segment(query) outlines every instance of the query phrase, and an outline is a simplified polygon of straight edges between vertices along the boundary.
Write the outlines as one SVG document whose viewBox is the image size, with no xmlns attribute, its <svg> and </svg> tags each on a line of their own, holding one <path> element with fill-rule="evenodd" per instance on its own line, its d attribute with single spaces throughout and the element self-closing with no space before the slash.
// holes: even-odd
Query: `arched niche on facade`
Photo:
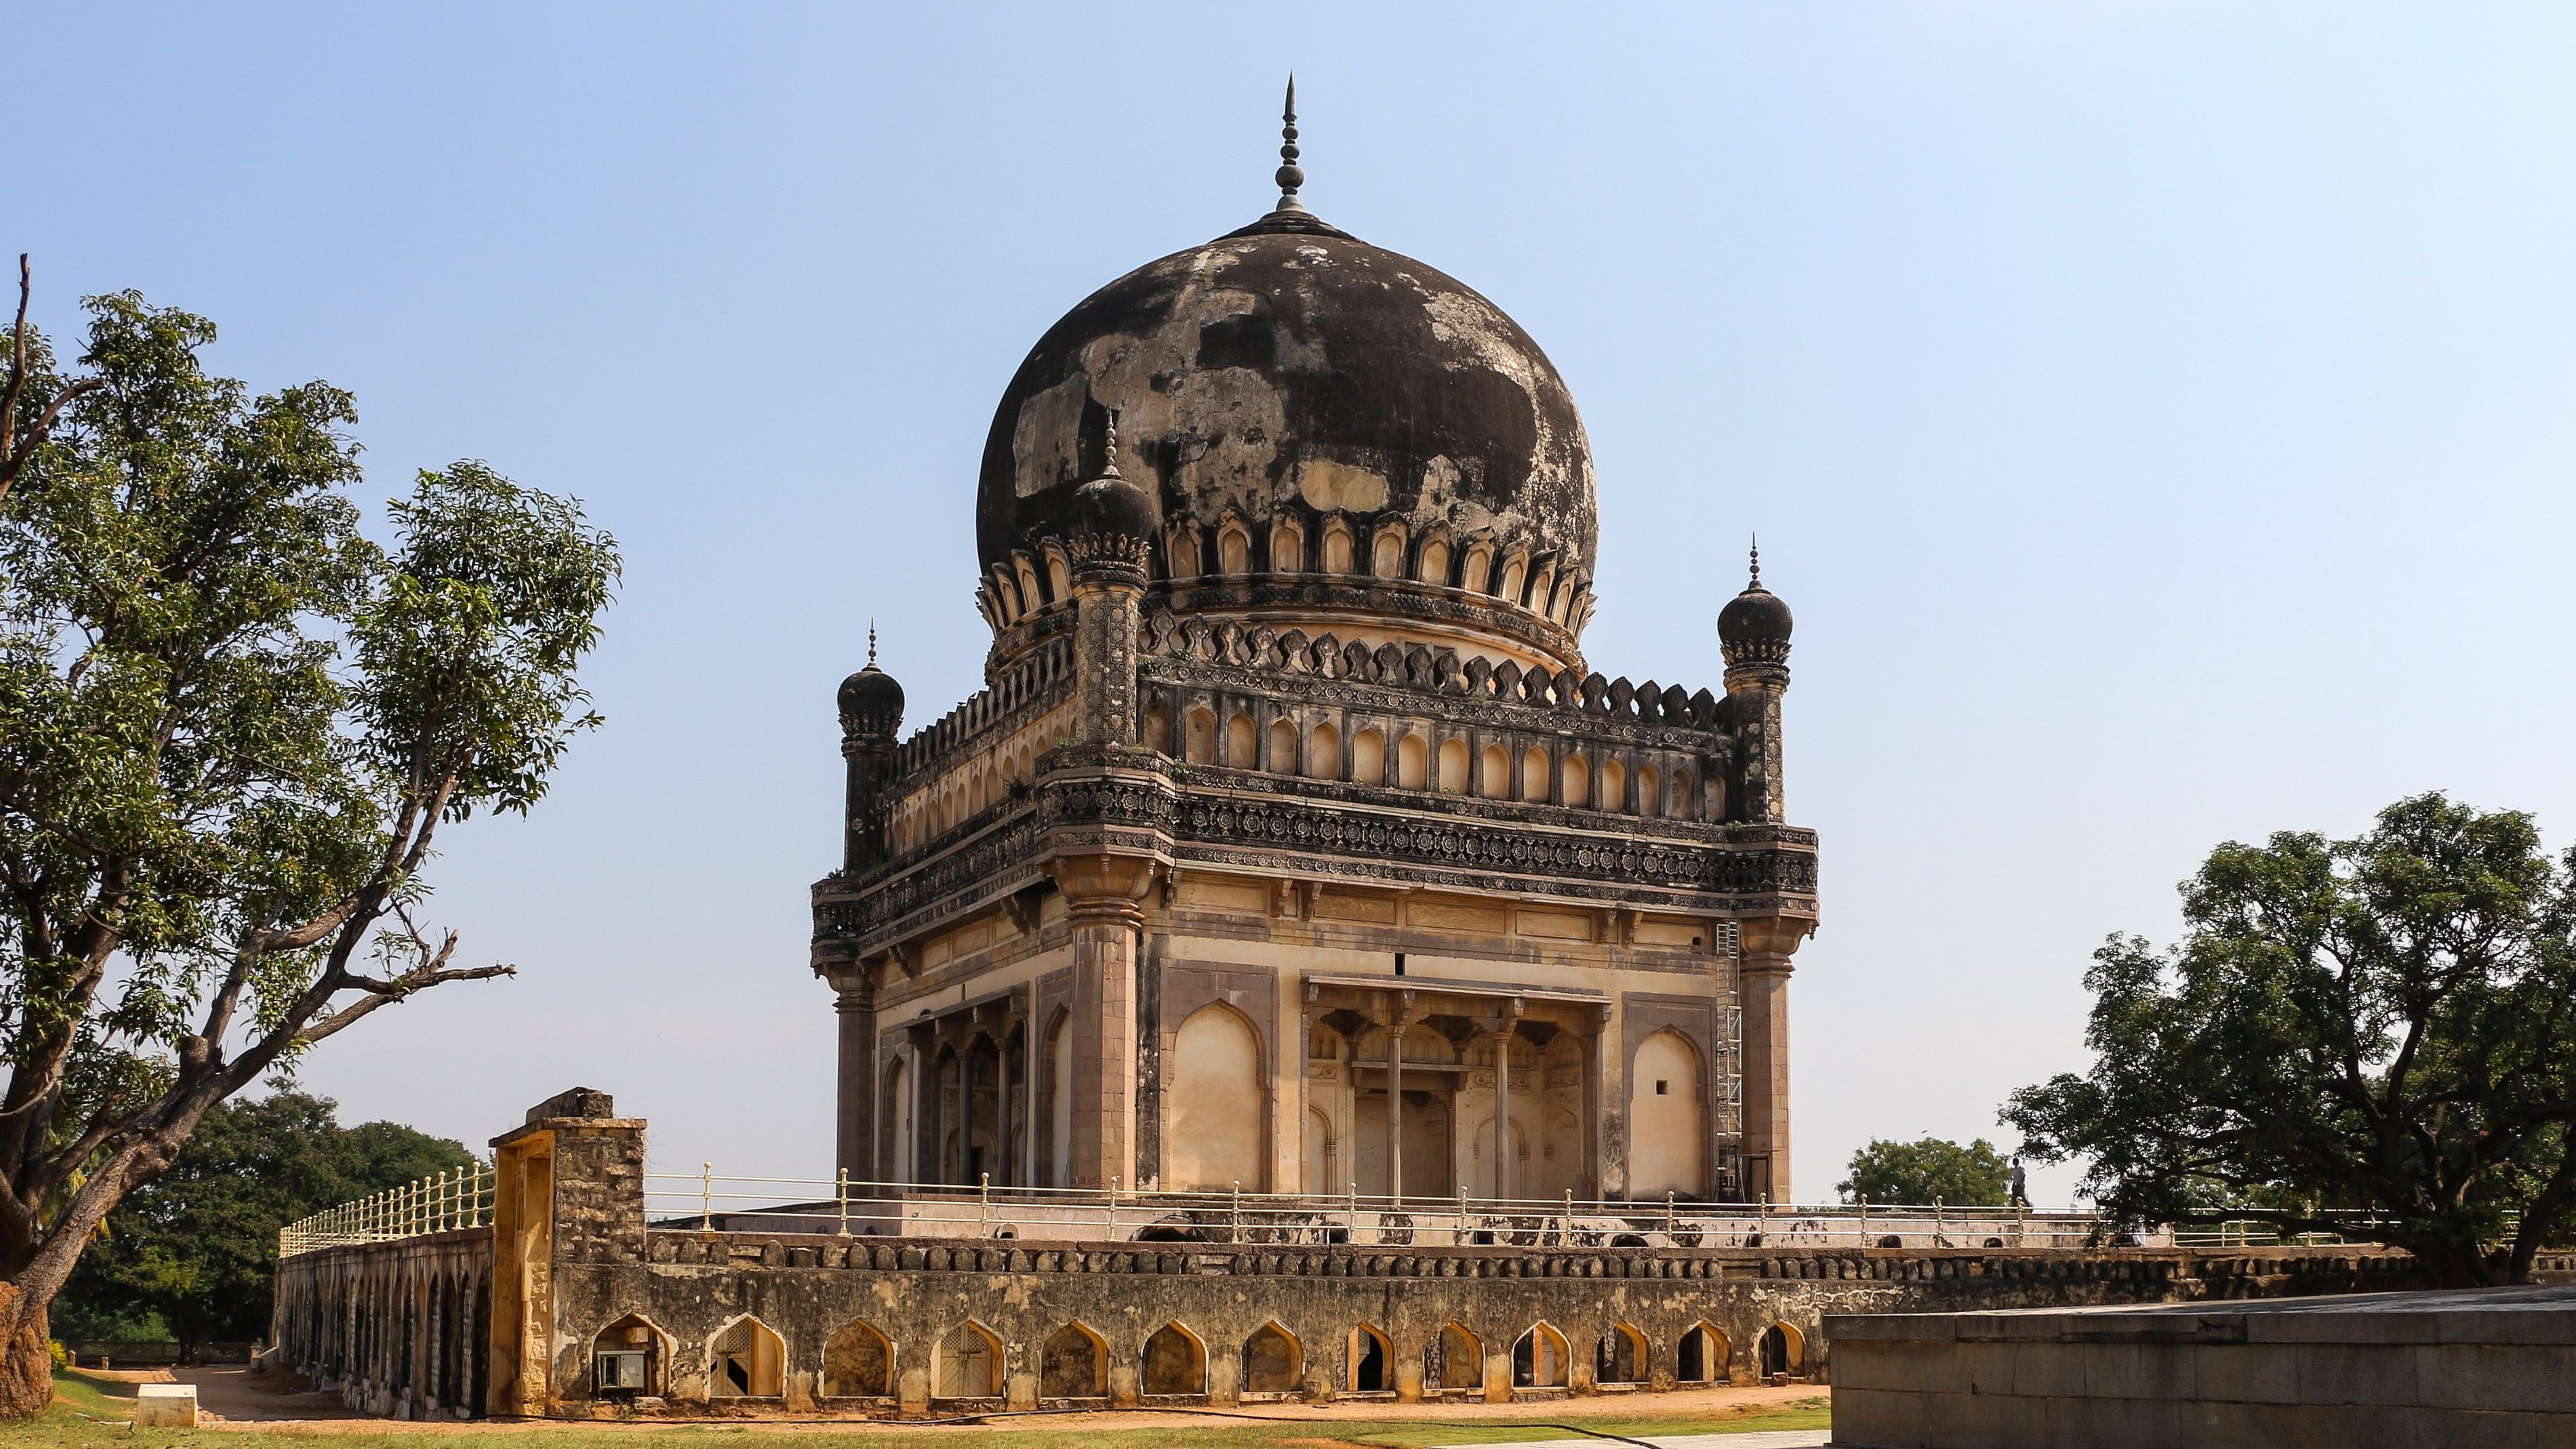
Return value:
<svg viewBox="0 0 2576 1449">
<path fill-rule="evenodd" d="M 1428 750 L 1424 739 L 1417 733 L 1407 733 L 1398 742 L 1396 756 L 1396 783 L 1401 789 L 1426 789 L 1428 778 Z"/>
<path fill-rule="evenodd" d="M 1374 786 L 1385 784 L 1385 747 L 1383 734 L 1374 728 L 1364 728 L 1353 734 L 1351 744 L 1351 777 L 1354 782 Z"/>
<path fill-rule="evenodd" d="M 851 1322 L 838 1329 L 826 1340 L 821 1377 L 821 1395 L 831 1398 L 880 1398 L 894 1394 L 894 1359 L 892 1343 L 884 1333 L 864 1320 Z"/>
<path fill-rule="evenodd" d="M 1461 1325 L 1451 1322 L 1443 1326 L 1431 1347 L 1425 1380 L 1442 1390 L 1477 1389 L 1483 1387 L 1481 1338 Z"/>
<path fill-rule="evenodd" d="M 1211 1002 L 1192 1013 L 1176 1032 L 1168 1071 L 1167 1116 L 1163 1147 L 1166 1182 L 1175 1190 L 1226 1190 L 1237 1184 L 1256 1191 L 1261 1187 L 1266 1100 L 1261 1045 L 1253 1023 L 1227 1004 Z"/>
<path fill-rule="evenodd" d="M 1318 723 L 1309 734 L 1301 773 L 1312 778 L 1334 779 L 1339 777 L 1341 769 L 1341 744 L 1339 731 L 1332 723 Z"/>
<path fill-rule="evenodd" d="M 1141 1392 L 1150 1396 L 1197 1396 L 1206 1393 L 1206 1352 L 1204 1342 L 1193 1332 L 1176 1321 L 1165 1324 L 1147 1339 L 1142 1356 Z"/>
<path fill-rule="evenodd" d="M 1090 1399 L 1106 1397 L 1108 1348 L 1105 1339 L 1077 1320 L 1061 1326 L 1046 1341 L 1042 1348 L 1039 1395 L 1045 1399 Z"/>
<path fill-rule="evenodd" d="M 1699 1050 L 1678 1032 L 1668 1028 L 1650 1034 L 1638 1044 L 1631 1066 L 1629 1191 L 1635 1197 L 1655 1197 L 1668 1192 L 1694 1198 L 1705 1189 L 1705 1111 Z"/>
<path fill-rule="evenodd" d="M 1272 1321 L 1255 1330 L 1242 1344 L 1242 1373 L 1240 1384 L 1242 1392 L 1261 1394 L 1286 1394 L 1295 1392 L 1301 1385 L 1303 1367 L 1301 1342 L 1283 1326 Z"/>
</svg>

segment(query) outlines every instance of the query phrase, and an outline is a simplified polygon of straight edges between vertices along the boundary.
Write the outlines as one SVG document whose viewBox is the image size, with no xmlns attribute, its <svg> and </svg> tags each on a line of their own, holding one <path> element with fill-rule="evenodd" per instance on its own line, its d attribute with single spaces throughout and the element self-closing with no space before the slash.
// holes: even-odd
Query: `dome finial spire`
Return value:
<svg viewBox="0 0 2576 1449">
<path fill-rule="evenodd" d="M 1758 533 L 1752 534 L 1749 567 L 1750 574 L 1748 589 L 1760 589 Z"/>
<path fill-rule="evenodd" d="M 1118 440 L 1117 431 L 1119 410 L 1115 408 L 1105 408 L 1104 451 L 1104 467 L 1102 476 L 1108 478 L 1122 478 L 1118 465 Z"/>
<path fill-rule="evenodd" d="M 1305 178 L 1298 164 L 1300 154 L 1296 122 L 1294 77 L 1292 71 L 1288 77 L 1282 129 L 1283 143 L 1280 149 L 1282 163 L 1274 175 L 1282 193 L 1276 211 L 1295 212 L 1306 210 L 1296 195 Z"/>
<path fill-rule="evenodd" d="M 871 617 L 869 632 L 869 645 L 867 667 L 875 667 L 877 662 L 878 648 L 876 621 Z"/>
</svg>

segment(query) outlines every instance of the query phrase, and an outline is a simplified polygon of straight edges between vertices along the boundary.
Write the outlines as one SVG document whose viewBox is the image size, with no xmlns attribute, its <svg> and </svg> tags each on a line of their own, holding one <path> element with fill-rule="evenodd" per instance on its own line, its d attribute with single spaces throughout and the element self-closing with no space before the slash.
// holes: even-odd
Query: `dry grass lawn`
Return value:
<svg viewBox="0 0 2576 1449">
<path fill-rule="evenodd" d="M 861 1449 L 1049 1449 L 1072 1442 L 1084 1449 L 1427 1449 L 1431 1446 L 1580 1436 L 1551 1425 L 1638 1438 L 1660 1435 L 1827 1427 L 1828 1402 L 1818 1390 L 1718 1390 L 1627 1402 L 1615 1398 L 1395 1412 L 1383 1404 L 1335 1406 L 1258 1406 L 1236 1415 L 1166 1412 L 998 1417 L 977 1426 L 812 1422 L 660 1424 L 554 1422 L 411 1424 L 343 1417 L 295 1421 L 226 1422 L 192 1431 L 138 1431 L 114 1422 L 130 1415 L 132 1382 L 73 1370 L 58 1376 L 56 1407 L 40 1420 L 0 1429 L 0 1447 L 34 1449 L 151 1444 L 163 1449 L 460 1449 L 459 1437 L 503 1440 L 493 1449 L 818 1449 L 818 1440 L 846 1440 Z M 200 1387 L 210 1405 L 240 1402 L 240 1387 L 226 1382 Z"/>
</svg>

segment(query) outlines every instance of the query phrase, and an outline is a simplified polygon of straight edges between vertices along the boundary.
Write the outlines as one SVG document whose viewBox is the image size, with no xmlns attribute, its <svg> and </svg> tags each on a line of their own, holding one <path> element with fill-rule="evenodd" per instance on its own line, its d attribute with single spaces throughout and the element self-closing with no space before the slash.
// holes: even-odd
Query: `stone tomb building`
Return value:
<svg viewBox="0 0 2576 1449">
<path fill-rule="evenodd" d="M 1594 468 L 1573 398 L 1536 342 L 1487 299 L 1429 266 L 1363 242 L 1303 209 L 1291 144 L 1278 208 L 1238 231 L 1141 267 L 1084 300 L 1038 340 L 996 408 L 977 491 L 977 605 L 993 632 L 984 690 L 904 739 L 902 689 L 873 661 L 839 688 L 847 782 L 845 860 L 813 888 L 813 966 L 839 993 L 838 1163 L 853 1182 L 1028 1188 L 1212 1190 L 1384 1198 L 1790 1200 L 1787 984 L 1796 947 L 1817 923 L 1815 834 L 1788 823 L 1781 760 L 1791 612 L 1755 578 L 1719 615 L 1723 689 L 1605 678 L 1583 654 L 1598 532 Z"/>
</svg>

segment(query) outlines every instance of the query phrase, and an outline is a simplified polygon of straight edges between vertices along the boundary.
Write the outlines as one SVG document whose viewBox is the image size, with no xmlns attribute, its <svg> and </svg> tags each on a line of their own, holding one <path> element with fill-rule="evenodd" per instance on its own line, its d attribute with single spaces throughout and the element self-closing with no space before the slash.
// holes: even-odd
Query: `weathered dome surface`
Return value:
<svg viewBox="0 0 2576 1449">
<path fill-rule="evenodd" d="M 1784 644 L 1792 638 L 1793 616 L 1786 602 L 1756 583 L 1731 600 L 1720 611 L 1717 627 L 1722 642 L 1729 645 Z"/>
<path fill-rule="evenodd" d="M 998 406 L 983 459 L 978 509 L 979 555 L 987 568 L 1039 538 L 1071 532 L 1076 488 L 1098 473 L 1105 412 L 1115 409 L 1121 470 L 1157 494 L 1164 519 L 1214 526 L 1230 511 L 1256 527 L 1282 502 L 1450 532 L 1562 555 L 1566 567 L 1590 574 L 1596 539 L 1595 480 L 1584 429 L 1568 389 L 1536 343 L 1494 304 L 1434 268 L 1352 238 L 1301 213 L 1276 213 L 1250 228 L 1146 265 L 1094 293 L 1045 333 L 1020 367 Z"/>
</svg>

